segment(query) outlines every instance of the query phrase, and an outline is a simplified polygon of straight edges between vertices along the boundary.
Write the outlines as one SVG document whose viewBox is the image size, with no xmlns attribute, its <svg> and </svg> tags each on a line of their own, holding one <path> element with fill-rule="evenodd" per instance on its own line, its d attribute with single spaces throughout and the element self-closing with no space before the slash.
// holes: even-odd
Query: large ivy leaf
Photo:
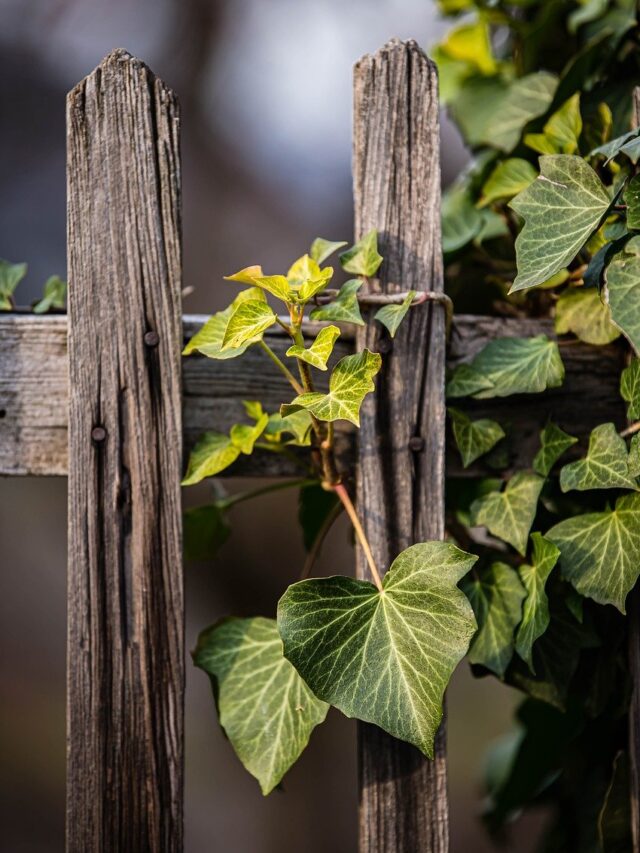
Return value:
<svg viewBox="0 0 640 853">
<path fill-rule="evenodd" d="M 373 229 L 365 235 L 349 249 L 340 255 L 340 262 L 344 270 L 349 273 L 368 277 L 374 276 L 383 260 L 383 257 L 379 254 L 377 246 L 377 230 Z"/>
<path fill-rule="evenodd" d="M 636 481 L 628 474 L 627 449 L 623 438 L 619 436 L 613 423 L 598 425 L 591 433 L 586 457 L 566 465 L 560 470 L 560 485 L 563 492 L 574 490 L 582 491 L 592 489 L 624 488 L 637 489 Z"/>
<path fill-rule="evenodd" d="M 391 304 L 383 306 L 375 313 L 374 318 L 376 320 L 386 327 L 392 339 L 410 308 L 414 298 L 416 295 L 416 291 L 409 291 L 401 304 Z"/>
<path fill-rule="evenodd" d="M 540 433 L 541 447 L 534 458 L 533 463 L 533 467 L 534 471 L 544 477 L 548 476 L 555 463 L 564 452 L 578 441 L 578 439 L 568 434 L 555 424 L 549 421 Z"/>
<path fill-rule="evenodd" d="M 347 420 L 358 426 L 360 408 L 366 395 L 375 389 L 373 378 L 381 367 L 381 356 L 366 349 L 359 353 L 342 358 L 331 373 L 328 393 L 316 392 L 308 392 L 298 396 L 292 402 L 291 406 L 300 406 L 308 410 L 318 419 L 324 421 Z"/>
<path fill-rule="evenodd" d="M 192 485 L 206 478 L 214 476 L 234 463 L 241 453 L 248 455 L 252 453 L 255 443 L 265 430 L 268 422 L 268 415 L 264 414 L 254 425 L 237 424 L 232 427 L 229 435 L 215 432 L 207 432 L 199 439 L 190 455 L 187 470 L 181 485 Z"/>
<path fill-rule="evenodd" d="M 442 716 L 442 696 L 453 671 L 465 653 L 476 626 L 472 608 L 457 584 L 478 559 L 445 542 L 427 542 L 411 546 L 397 557 L 384 578 L 382 592 L 368 582 L 339 577 L 308 580 L 291 585 L 278 604 L 278 623 L 286 656 L 318 697 L 332 704 L 348 716 L 374 723 L 395 737 L 411 743 L 433 758 L 433 741 Z"/>
<path fill-rule="evenodd" d="M 3 259 L 0 259 L 0 310 L 11 310 L 13 306 L 12 300 L 12 296 L 19 282 L 25 277 L 27 270 L 27 263 L 13 264 Z"/>
<path fill-rule="evenodd" d="M 456 366 L 447 383 L 446 388 L 446 396 L 449 398 L 458 398 L 473 395 L 481 391 L 493 388 L 493 382 L 469 364 L 464 363 Z"/>
<path fill-rule="evenodd" d="M 542 154 L 572 154 L 578 149 L 578 142 L 582 129 L 582 120 L 580 112 L 580 93 L 576 93 L 567 100 L 550 118 L 544 126 L 542 134 L 525 134 L 524 141 L 527 146 Z"/>
<path fill-rule="evenodd" d="M 319 321 L 346 322 L 358 325 L 364 325 L 358 304 L 357 293 L 364 282 L 360 279 L 351 279 L 343 284 L 336 299 L 330 303 L 313 310 L 310 315 L 310 320 Z"/>
<path fill-rule="evenodd" d="M 542 283 L 570 263 L 596 228 L 610 205 L 609 196 L 594 170 L 579 156 L 565 155 L 553 155 L 540 157 L 541 174 L 532 184 L 513 199 L 509 205 L 526 221 L 515 243 L 518 273 L 510 292 L 520 291 Z"/>
<path fill-rule="evenodd" d="M 261 337 L 263 332 L 276 322 L 276 315 L 272 308 L 265 302 L 261 300 L 246 300 L 237 305 L 231 315 L 224 333 L 221 350 L 223 351 L 228 348 L 235 349 L 254 340 Z"/>
<path fill-rule="evenodd" d="M 637 355 L 640 354 L 640 236 L 636 236 L 627 242 L 622 251 L 611 260 L 604 273 L 605 283 L 603 291 L 605 301 L 609 305 L 613 322 L 619 327 L 631 344 Z"/>
<path fill-rule="evenodd" d="M 510 158 L 498 163 L 483 186 L 479 206 L 485 206 L 497 200 L 510 199 L 530 185 L 537 178 L 537 173 L 533 166 L 526 160 L 519 158 Z"/>
<path fill-rule="evenodd" d="M 335 342 L 340 334 L 340 330 L 337 326 L 330 325 L 320 330 L 317 336 L 309 348 L 299 345 L 292 345 L 286 352 L 286 356 L 295 357 L 323 371 L 327 369 L 327 363 L 333 350 Z"/>
<path fill-rule="evenodd" d="M 630 230 L 640 230 L 640 175 L 636 175 L 629 183 L 624 195 L 624 199 L 627 206 L 626 218 L 627 226 Z"/>
<path fill-rule="evenodd" d="M 544 482 L 543 478 L 535 474 L 524 472 L 517 472 L 507 483 L 504 489 L 499 492 L 493 491 L 475 500 L 470 507 L 472 524 L 485 526 L 492 534 L 509 543 L 521 554 L 525 554 L 530 529 L 536 514 L 538 498 Z"/>
<path fill-rule="evenodd" d="M 224 619 L 201 633 L 193 656 L 195 664 L 210 676 L 221 725 L 243 765 L 258 781 L 264 795 L 270 794 L 306 747 L 313 729 L 325 720 L 329 705 L 315 697 L 290 663 L 282 655 L 282 645 L 275 620 L 257 617 L 248 619 L 232 618 Z"/>
<path fill-rule="evenodd" d="M 636 433 L 631 438 L 628 457 L 628 469 L 631 477 L 640 477 L 640 433 Z"/>
<path fill-rule="evenodd" d="M 490 450 L 505 436 L 505 432 L 497 422 L 489 419 L 481 419 L 473 421 L 464 413 L 454 408 L 449 408 L 448 411 L 451 418 L 453 434 L 465 468 Z"/>
<path fill-rule="evenodd" d="M 320 264 L 336 251 L 346 245 L 348 244 L 343 241 L 331 241 L 318 237 L 313 242 L 310 249 L 310 255 L 313 260 Z"/>
<path fill-rule="evenodd" d="M 568 288 L 559 298 L 556 304 L 555 331 L 559 334 L 574 333 L 580 340 L 593 345 L 603 345 L 611 342 L 620 336 L 620 332 L 612 322 L 609 307 L 603 303 L 596 288 Z"/>
<path fill-rule="evenodd" d="M 478 630 L 471 644 L 468 656 L 471 663 L 482 665 L 502 678 L 513 655 L 514 643 L 514 632 L 521 619 L 522 607 L 525 591 L 514 569 L 503 563 L 498 562 L 486 567 L 480 571 L 477 577 L 466 577 L 461 586 L 471 603 L 478 625 Z"/>
<path fill-rule="evenodd" d="M 620 392 L 622 399 L 628 403 L 627 412 L 627 416 L 630 420 L 640 418 L 640 359 L 636 358 L 628 366 L 623 369 L 620 379 Z"/>
<path fill-rule="evenodd" d="M 522 619 L 516 634 L 515 647 L 518 654 L 529 666 L 532 672 L 535 672 L 533 660 L 533 646 L 536 640 L 544 634 L 550 622 L 548 599 L 545 589 L 546 582 L 560 555 L 559 548 L 536 532 L 531 535 L 533 550 L 531 564 L 520 565 L 519 576 L 526 592 L 526 597 L 523 607 Z"/>
<path fill-rule="evenodd" d="M 580 515 L 567 519 L 555 525 L 544 535 L 561 549 L 560 565 L 563 576 L 570 581 L 579 593 L 592 599 L 601 604 L 612 604 L 624 613 L 626 596 L 635 584 L 640 573 L 640 495 L 636 493 L 622 496 L 616 501 L 615 509 Z"/>
<path fill-rule="evenodd" d="M 482 375 L 491 383 L 491 387 L 478 392 L 473 395 L 477 398 L 501 397 L 519 393 L 538 393 L 561 385 L 564 378 L 564 367 L 556 341 L 549 340 L 544 334 L 529 338 L 500 338 L 489 342 L 475 358 L 471 365 L 474 370 Z"/>
<path fill-rule="evenodd" d="M 220 360 L 238 357 L 244 353 L 249 346 L 261 339 L 261 333 L 255 336 L 238 347 L 227 347 L 222 351 L 222 343 L 229 320 L 238 305 L 242 302 L 249 300 L 259 300 L 266 301 L 263 291 L 256 287 L 252 287 L 239 293 L 234 301 L 226 309 L 211 316 L 188 342 L 183 351 L 182 355 L 189 355 L 196 351 L 210 358 Z"/>
<path fill-rule="evenodd" d="M 62 309 L 65 307 L 65 303 L 67 291 L 67 282 L 62 279 L 59 276 L 55 275 L 48 278 L 44 286 L 42 297 L 33 308 L 34 314 L 42 314 L 48 312 L 53 308 Z"/>
</svg>

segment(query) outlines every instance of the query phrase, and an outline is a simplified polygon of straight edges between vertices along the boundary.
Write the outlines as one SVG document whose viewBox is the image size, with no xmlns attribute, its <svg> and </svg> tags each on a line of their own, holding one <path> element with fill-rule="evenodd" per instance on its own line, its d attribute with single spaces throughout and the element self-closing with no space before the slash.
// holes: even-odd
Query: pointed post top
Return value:
<svg viewBox="0 0 640 853">
<path fill-rule="evenodd" d="M 172 89 L 159 78 L 147 64 L 124 48 L 119 47 L 111 50 L 89 74 L 76 84 L 67 96 L 72 99 L 79 93 L 83 93 L 89 81 L 95 81 L 100 86 L 104 77 L 125 72 L 134 74 L 144 80 L 157 86 L 175 99 L 175 95 Z"/>
</svg>

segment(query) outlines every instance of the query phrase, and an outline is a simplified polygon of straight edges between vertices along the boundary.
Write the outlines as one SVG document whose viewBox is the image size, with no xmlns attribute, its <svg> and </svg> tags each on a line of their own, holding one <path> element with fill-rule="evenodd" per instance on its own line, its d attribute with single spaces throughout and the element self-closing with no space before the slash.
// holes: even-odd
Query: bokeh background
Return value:
<svg viewBox="0 0 640 853">
<path fill-rule="evenodd" d="M 430 0 L 155 0 L 0 0 L 0 257 L 29 263 L 29 274 L 16 295 L 23 305 L 36 298 L 49 274 L 65 275 L 65 93 L 114 47 L 123 47 L 146 61 L 180 95 L 183 111 L 184 257 L 185 312 L 210 312 L 225 305 L 230 293 L 221 276 L 254 261 L 276 272 L 302 253 L 316 235 L 342 240 L 351 238 L 351 66 L 363 53 L 375 50 L 392 36 L 412 37 L 428 48 L 446 28 Z M 0 479 L 0 675 L 3 696 L 0 711 L 2 828 L 0 850 L 10 853 L 51 853 L 64 849 L 66 481 L 59 479 Z M 280 791 L 266 799 L 240 765 L 218 729 L 207 677 L 187 666 L 186 852 L 221 851 L 228 853 L 351 853 L 356 850 L 356 777 L 355 724 L 333 710 Z M 271 615 L 283 587 L 297 576 L 303 552 L 295 527 L 296 495 L 269 496 L 234 509 L 234 533 L 214 564 L 187 565 L 187 647 L 193 647 L 198 631 L 225 613 Z M 456 672 L 448 698 L 453 853 L 493 851 L 481 827 L 483 755 L 489 743 L 509 732 L 517 695 L 493 680 L 473 680 L 465 663 Z M 455 130 L 443 116 L 443 183 L 450 182 L 468 158 Z M 319 571 L 349 571 L 351 557 L 346 526 L 336 526 Z M 525 853 L 533 848 L 539 819 L 521 820 L 504 849 Z M 206 493 L 196 491 L 186 498 L 192 503 Z"/>
</svg>

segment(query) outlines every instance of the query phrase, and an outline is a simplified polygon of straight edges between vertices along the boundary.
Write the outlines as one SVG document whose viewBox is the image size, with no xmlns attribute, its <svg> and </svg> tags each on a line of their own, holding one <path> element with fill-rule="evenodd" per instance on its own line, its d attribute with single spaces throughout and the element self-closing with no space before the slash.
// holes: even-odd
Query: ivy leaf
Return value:
<svg viewBox="0 0 640 853">
<path fill-rule="evenodd" d="M 252 283 L 275 296 L 282 301 L 286 303 L 292 302 L 294 298 L 294 292 L 291 288 L 288 279 L 282 275 L 273 275 L 271 276 L 261 276 L 254 278 Z"/>
<path fill-rule="evenodd" d="M 458 398 L 473 395 L 481 391 L 493 388 L 493 382 L 481 373 L 468 364 L 464 363 L 456 366 L 446 386 L 446 396 L 449 398 Z"/>
<path fill-rule="evenodd" d="M 576 93 L 563 104 L 550 118 L 546 123 L 541 134 L 526 134 L 523 142 L 529 147 L 542 154 L 572 154 L 578 149 L 578 142 L 582 129 L 582 120 L 580 112 L 580 93 Z"/>
<path fill-rule="evenodd" d="M 321 392 L 308 392 L 298 396 L 292 402 L 291 406 L 300 406 L 308 410 L 318 419 L 324 421 L 347 420 L 359 427 L 359 411 L 365 396 L 375 389 L 373 378 L 379 371 L 381 364 L 381 356 L 366 349 L 360 353 L 344 357 L 338 362 L 331 375 L 329 382 L 329 392 L 325 394 Z"/>
<path fill-rule="evenodd" d="M 327 363 L 333 350 L 335 342 L 340 334 L 340 329 L 335 326 L 332 325 L 322 328 L 309 348 L 299 345 L 292 345 L 286 352 L 286 356 L 295 357 L 323 371 L 327 369 Z"/>
<path fill-rule="evenodd" d="M 264 434 L 267 441 L 271 440 L 282 443 L 283 434 L 289 434 L 294 437 L 284 443 L 296 446 L 308 446 L 311 442 L 311 432 L 312 422 L 310 413 L 304 409 L 300 409 L 285 416 L 278 414 L 271 414 Z"/>
<path fill-rule="evenodd" d="M 564 378 L 564 367 L 556 341 L 549 340 L 544 334 L 529 338 L 499 338 L 488 343 L 472 362 L 472 368 L 491 382 L 491 387 L 476 393 L 474 397 L 478 399 L 507 396 L 518 393 L 539 393 L 549 388 L 560 387 Z"/>
<path fill-rule="evenodd" d="M 510 158 L 499 163 L 492 172 L 482 188 L 482 196 L 477 206 L 482 207 L 498 200 L 510 199 L 530 185 L 537 178 L 537 173 L 533 166 L 526 160 L 519 158 Z"/>
<path fill-rule="evenodd" d="M 311 258 L 309 254 L 305 254 L 294 262 L 288 270 L 286 277 L 290 286 L 298 289 L 304 282 L 319 278 L 321 274 L 321 270 L 317 261 Z"/>
<path fill-rule="evenodd" d="M 340 262 L 343 268 L 346 272 L 367 277 L 374 276 L 382 262 L 383 258 L 379 253 L 377 247 L 377 230 L 373 229 L 364 236 L 348 250 L 340 255 Z"/>
<path fill-rule="evenodd" d="M 479 234 L 483 225 L 483 213 L 477 209 L 471 197 L 469 188 L 465 185 L 455 184 L 443 194 L 441 209 L 441 215 L 442 249 L 445 254 L 454 252 L 465 246 Z"/>
<path fill-rule="evenodd" d="M 229 437 L 233 445 L 239 449 L 242 454 L 249 455 L 253 452 L 254 444 L 264 431 L 267 425 L 269 418 L 266 412 L 258 419 L 254 425 L 238 424 L 232 426 Z"/>
<path fill-rule="evenodd" d="M 447 408 L 452 421 L 452 431 L 465 468 L 494 447 L 505 435 L 504 431 L 498 422 L 487 419 L 481 419 L 473 421 L 464 413 L 454 408 Z"/>
<path fill-rule="evenodd" d="M 555 463 L 562 454 L 570 447 L 576 443 L 578 439 L 568 434 L 555 424 L 549 421 L 540 433 L 541 447 L 534 458 L 533 463 L 533 468 L 535 472 L 544 477 L 548 476 Z"/>
<path fill-rule="evenodd" d="M 335 241 L 331 241 L 318 237 L 313 242 L 311 246 L 310 253 L 311 258 L 320 264 L 340 248 L 347 245 L 347 243 L 343 241 L 339 242 Z"/>
<path fill-rule="evenodd" d="M 542 283 L 570 263 L 597 227 L 610 205 L 610 200 L 605 188 L 592 168 L 580 156 L 564 155 L 554 155 L 540 157 L 541 174 L 532 184 L 513 199 L 509 205 L 526 221 L 515 243 L 518 273 L 510 292 L 520 291 Z"/>
<path fill-rule="evenodd" d="M 256 278 L 261 278 L 263 275 L 262 267 L 259 265 L 253 265 L 244 268 L 232 275 L 228 276 L 223 276 L 224 280 L 251 285 L 253 286 Z"/>
<path fill-rule="evenodd" d="M 258 780 L 264 796 L 271 792 L 305 749 L 314 728 L 325 720 L 329 705 L 316 698 L 289 662 L 282 655 L 282 645 L 275 620 L 256 617 L 247 619 L 233 618 L 224 619 L 201 633 L 193 657 L 195 664 L 210 676 L 221 725 L 242 764 Z"/>
<path fill-rule="evenodd" d="M 523 609 L 522 620 L 517 630 L 515 646 L 517 653 L 529 666 L 531 672 L 535 673 L 533 658 L 533 646 L 536 640 L 544 634 L 550 622 L 548 599 L 545 589 L 546 582 L 560 555 L 559 548 L 536 531 L 531 536 L 533 547 L 532 563 L 520 566 L 518 572 L 526 593 Z"/>
<path fill-rule="evenodd" d="M 186 560 L 195 561 L 205 561 L 213 559 L 222 545 L 226 542 L 230 534 L 230 528 L 226 521 L 224 512 L 221 507 L 214 503 L 187 509 L 183 514 L 184 540 L 184 554 Z"/>
<path fill-rule="evenodd" d="M 11 310 L 13 306 L 12 300 L 12 296 L 19 282 L 25 277 L 27 270 L 27 263 L 13 264 L 6 260 L 0 259 L 0 310 Z"/>
<path fill-rule="evenodd" d="M 635 165 L 640 157 L 640 128 L 636 128 L 592 150 L 588 155 L 591 157 L 598 155 L 604 156 L 607 163 L 622 153 L 626 154 Z"/>
<path fill-rule="evenodd" d="M 209 318 L 190 340 L 185 347 L 182 354 L 186 356 L 196 352 L 213 359 L 222 360 L 238 357 L 244 353 L 248 347 L 261 339 L 261 335 L 256 336 L 238 347 L 228 347 L 222 350 L 222 344 L 225 332 L 230 318 L 239 304 L 245 301 L 258 299 L 266 303 L 266 299 L 262 290 L 256 287 L 252 287 L 239 293 L 233 302 L 224 311 L 218 312 Z"/>
<path fill-rule="evenodd" d="M 640 418 L 640 359 L 636 358 L 628 366 L 623 369 L 620 379 L 620 392 L 622 399 L 628 403 L 627 412 L 627 417 L 631 420 Z"/>
<path fill-rule="evenodd" d="M 276 322 L 276 315 L 272 309 L 266 302 L 259 300 L 246 300 L 236 306 L 229 319 L 223 337 L 221 350 L 235 349 L 252 341 L 256 338 L 260 339 L 264 331 Z"/>
<path fill-rule="evenodd" d="M 310 314 L 310 319 L 316 321 L 346 322 L 358 325 L 364 325 L 358 303 L 357 292 L 364 282 L 360 279 L 351 279 L 343 284 L 336 299 L 331 303 L 315 309 Z"/>
<path fill-rule="evenodd" d="M 624 199 L 627 206 L 626 218 L 627 220 L 627 227 L 631 230 L 640 230 L 640 175 L 636 175 L 629 183 L 624 195 Z"/>
<path fill-rule="evenodd" d="M 615 509 L 580 515 L 567 519 L 555 525 L 544 535 L 561 549 L 560 565 L 563 576 L 570 581 L 580 594 L 593 599 L 600 604 L 612 604 L 624 613 L 626 596 L 636 583 L 640 570 L 640 495 L 636 493 L 622 496 L 616 501 Z"/>
<path fill-rule="evenodd" d="M 492 75 L 496 73 L 497 67 L 496 61 L 493 55 L 489 33 L 489 27 L 485 21 L 480 19 L 470 23 L 465 23 L 452 29 L 447 35 L 446 39 L 440 43 L 439 48 L 448 58 L 467 64 L 470 71 L 486 75 Z"/>
<path fill-rule="evenodd" d="M 416 295 L 416 291 L 409 291 L 401 304 L 392 304 L 381 307 L 374 315 L 374 319 L 386 327 L 392 339 L 396 332 L 407 313 Z"/>
<path fill-rule="evenodd" d="M 314 483 L 301 487 L 299 494 L 299 503 L 298 518 L 302 531 L 305 550 L 309 551 L 315 542 L 318 535 L 326 520 L 340 501 L 334 491 L 328 491 L 319 484 Z"/>
<path fill-rule="evenodd" d="M 181 485 L 192 485 L 206 478 L 214 476 L 234 463 L 241 453 L 248 455 L 252 453 L 254 445 L 257 440 L 264 431 L 268 421 L 268 414 L 263 414 L 254 426 L 239 424 L 232 427 L 229 436 L 215 432 L 207 432 L 199 439 L 190 455 L 186 474 Z"/>
<path fill-rule="evenodd" d="M 503 491 L 499 492 L 493 491 L 475 500 L 470 507 L 472 524 L 485 526 L 492 534 L 509 543 L 521 554 L 525 554 L 529 532 L 536 514 L 538 498 L 544 481 L 539 475 L 518 471 L 507 483 Z"/>
<path fill-rule="evenodd" d="M 631 344 L 637 355 L 640 354 L 640 236 L 636 236 L 626 243 L 623 250 L 612 259 L 605 271 L 605 284 L 603 290 L 604 298 L 610 309 L 613 322 L 619 327 Z"/>
<path fill-rule="evenodd" d="M 522 607 L 525 591 L 514 569 L 503 563 L 497 562 L 481 570 L 477 578 L 468 577 L 462 582 L 462 587 L 473 608 L 478 625 L 478 630 L 469 649 L 469 661 L 473 664 L 480 664 L 502 678 L 513 655 L 514 643 L 514 632 L 521 619 Z"/>
<path fill-rule="evenodd" d="M 580 340 L 593 345 L 606 345 L 620 336 L 620 332 L 611 321 L 611 314 L 608 306 L 603 303 L 598 292 L 595 288 L 568 288 L 559 298 L 556 304 L 555 331 L 559 334 L 574 333 Z"/>
<path fill-rule="evenodd" d="M 587 457 L 565 465 L 560 472 L 560 486 L 562 491 L 617 488 L 637 489 L 636 481 L 628 474 L 627 449 L 624 440 L 617 432 L 613 422 L 597 426 L 590 435 Z"/>
<path fill-rule="evenodd" d="M 413 744 L 429 757 L 433 757 L 433 741 L 442 717 L 442 698 L 450 676 L 465 653 L 476 626 L 472 608 L 457 584 L 478 558 L 442 541 L 416 544 L 399 554 L 384 578 L 382 593 L 371 584 L 342 576 L 302 581 L 289 587 L 278 604 L 278 624 L 285 654 L 317 696 L 334 705 L 346 715 L 373 723 L 395 737 Z"/>
<path fill-rule="evenodd" d="M 42 314 L 48 312 L 51 308 L 62 309 L 65 307 L 65 302 L 67 290 L 67 282 L 63 280 L 58 276 L 52 276 L 47 279 L 44 286 L 43 297 L 33 308 L 34 314 Z"/>
<path fill-rule="evenodd" d="M 310 279 L 303 282 L 299 288 L 298 295 L 300 301 L 305 302 L 321 292 L 327 287 L 333 275 L 333 267 L 325 267 L 320 273 L 319 277 L 315 279 Z"/>
</svg>

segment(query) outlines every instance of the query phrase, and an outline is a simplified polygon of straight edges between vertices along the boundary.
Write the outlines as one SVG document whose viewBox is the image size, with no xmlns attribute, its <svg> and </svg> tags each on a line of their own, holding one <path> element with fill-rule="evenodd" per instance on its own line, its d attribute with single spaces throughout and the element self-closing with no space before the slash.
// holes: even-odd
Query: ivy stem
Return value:
<svg viewBox="0 0 640 853">
<path fill-rule="evenodd" d="M 635 434 L 636 433 L 640 432 L 640 421 L 635 421 L 626 428 L 619 433 L 620 436 L 624 438 Z"/>
<path fill-rule="evenodd" d="M 324 520 L 306 557 L 299 580 L 304 580 L 309 576 L 312 568 L 315 563 L 325 539 L 334 522 L 342 512 L 344 508 L 341 503 L 336 503 Z"/>
<path fill-rule="evenodd" d="M 259 342 L 263 350 L 281 371 L 293 387 L 297 394 L 301 394 L 305 391 L 291 372 L 271 348 L 261 339 Z"/>
<path fill-rule="evenodd" d="M 270 493 L 290 488 L 307 486 L 317 483 L 317 479 L 305 478 L 299 478 L 295 479 L 274 483 L 251 490 L 234 494 L 229 497 L 216 502 L 221 509 L 227 509 L 235 505 L 254 498 Z"/>
<path fill-rule="evenodd" d="M 356 535 L 365 555 L 369 568 L 375 584 L 379 591 L 383 591 L 382 581 L 374 560 L 370 546 L 351 499 L 346 489 L 343 484 L 337 484 L 332 487 L 342 503 L 349 517 L 354 529 Z"/>
</svg>

